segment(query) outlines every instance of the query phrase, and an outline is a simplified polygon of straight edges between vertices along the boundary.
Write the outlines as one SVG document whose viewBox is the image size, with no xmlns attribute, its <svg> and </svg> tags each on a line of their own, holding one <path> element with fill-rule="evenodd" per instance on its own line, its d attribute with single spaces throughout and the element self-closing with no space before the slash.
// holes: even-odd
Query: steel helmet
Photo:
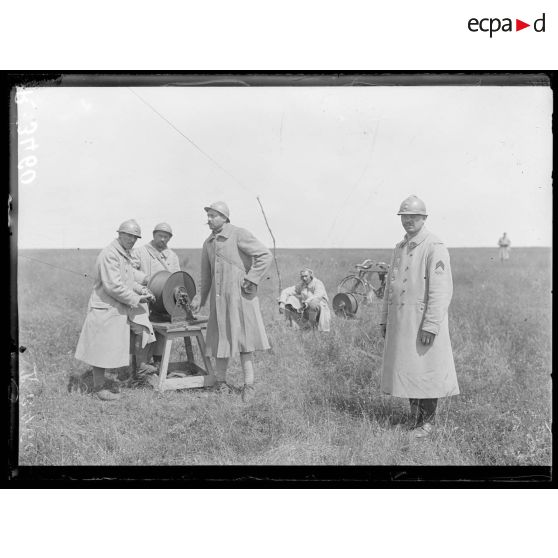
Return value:
<svg viewBox="0 0 558 558">
<path fill-rule="evenodd" d="M 212 210 L 216 211 L 224 216 L 228 219 L 230 214 L 228 206 L 224 202 L 220 201 L 217 201 L 208 206 L 204 207 L 204 211 Z"/>
<path fill-rule="evenodd" d="M 138 223 L 133 219 L 123 221 L 116 232 L 121 232 L 133 235 L 141 239 L 141 229 Z"/>
<path fill-rule="evenodd" d="M 418 215 L 422 215 L 427 216 L 426 207 L 423 201 L 415 195 L 411 195 L 404 200 L 401 204 L 397 215 L 413 214 Z"/>
<path fill-rule="evenodd" d="M 163 232 L 167 233 L 172 236 L 173 234 L 171 227 L 168 223 L 162 222 L 161 222 L 154 227 L 153 232 L 154 233 L 157 231 Z"/>
</svg>

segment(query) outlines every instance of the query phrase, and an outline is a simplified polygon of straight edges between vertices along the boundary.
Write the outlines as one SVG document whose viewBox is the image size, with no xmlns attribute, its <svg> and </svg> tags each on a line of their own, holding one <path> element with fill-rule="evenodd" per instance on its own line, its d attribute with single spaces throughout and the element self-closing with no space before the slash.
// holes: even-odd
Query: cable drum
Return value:
<svg viewBox="0 0 558 558">
<path fill-rule="evenodd" d="M 189 305 L 196 293 L 196 287 L 193 278 L 187 273 L 183 271 L 171 272 L 163 270 L 154 274 L 149 281 L 147 287 L 154 295 L 156 299 L 150 306 L 151 316 L 166 321 L 170 321 L 186 320 L 190 312 Z"/>
<path fill-rule="evenodd" d="M 332 305 L 335 313 L 339 316 L 346 317 L 354 317 L 358 309 L 358 301 L 356 296 L 351 293 L 337 293 L 334 297 L 332 301 Z"/>
</svg>

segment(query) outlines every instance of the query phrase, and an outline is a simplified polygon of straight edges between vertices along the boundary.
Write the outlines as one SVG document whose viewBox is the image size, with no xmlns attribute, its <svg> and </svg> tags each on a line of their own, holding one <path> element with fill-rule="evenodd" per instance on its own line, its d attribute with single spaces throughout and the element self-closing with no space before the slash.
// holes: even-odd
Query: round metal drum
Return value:
<svg viewBox="0 0 558 558">
<path fill-rule="evenodd" d="M 355 315 L 358 309 L 358 302 L 357 298 L 354 294 L 350 293 L 337 293 L 332 300 L 332 304 L 335 314 L 346 317 L 353 316 Z"/>
<path fill-rule="evenodd" d="M 158 272 L 151 277 L 147 286 L 150 291 L 155 295 L 156 301 L 150 305 L 152 313 L 160 315 L 168 314 L 172 317 L 185 315 L 185 310 L 183 306 L 177 303 L 180 293 L 185 291 L 190 301 L 193 299 L 196 293 L 196 287 L 193 278 L 187 273 L 183 271 L 171 272 L 163 270 Z"/>
</svg>

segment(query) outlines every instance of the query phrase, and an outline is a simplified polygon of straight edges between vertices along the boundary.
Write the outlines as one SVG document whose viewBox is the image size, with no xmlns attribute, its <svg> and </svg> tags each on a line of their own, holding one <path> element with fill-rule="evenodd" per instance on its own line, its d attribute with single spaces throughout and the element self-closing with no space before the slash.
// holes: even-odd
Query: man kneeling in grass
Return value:
<svg viewBox="0 0 558 558">
<path fill-rule="evenodd" d="M 430 434 L 434 426 L 438 398 L 458 394 L 459 392 L 448 327 L 448 310 L 453 290 L 449 254 L 443 243 L 423 227 L 427 217 L 425 203 L 416 196 L 411 196 L 402 202 L 398 215 L 406 232 L 404 239 L 395 246 L 383 300 L 383 309 L 380 327 L 385 340 L 381 387 L 383 393 L 399 397 L 409 398 L 411 412 L 410 425 L 415 438 L 424 438 Z"/>
<path fill-rule="evenodd" d="M 330 312 L 327 293 L 324 285 L 322 281 L 314 277 L 313 271 L 309 268 L 303 268 L 300 272 L 300 282 L 296 285 L 288 287 L 281 292 L 279 299 L 279 312 L 285 315 L 290 324 L 297 326 L 303 326 L 308 325 L 321 331 L 326 332 L 330 330 Z"/>
</svg>

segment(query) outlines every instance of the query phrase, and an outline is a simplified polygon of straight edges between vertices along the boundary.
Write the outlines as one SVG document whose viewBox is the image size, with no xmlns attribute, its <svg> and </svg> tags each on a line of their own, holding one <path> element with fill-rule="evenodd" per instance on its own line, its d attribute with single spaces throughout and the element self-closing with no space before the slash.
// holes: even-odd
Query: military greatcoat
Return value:
<svg viewBox="0 0 558 558">
<path fill-rule="evenodd" d="M 412 398 L 437 398 L 458 394 L 459 392 L 448 327 L 448 309 L 452 296 L 453 288 L 449 254 L 442 242 L 423 227 L 415 237 L 405 237 L 395 248 L 386 285 L 380 324 L 387 324 L 384 352 L 381 387 L 382 392 L 399 397 Z M 429 345 L 422 345 L 420 338 L 421 329 L 436 334 L 433 343 Z"/>
<path fill-rule="evenodd" d="M 180 271 L 180 265 L 178 256 L 175 252 L 167 248 L 161 252 L 156 249 L 151 242 L 146 244 L 135 249 L 131 255 L 138 260 L 139 269 L 146 274 L 149 280 L 156 272 L 165 271 L 173 272 Z"/>
<path fill-rule="evenodd" d="M 76 349 L 75 357 L 89 365 L 104 368 L 116 368 L 129 365 L 130 329 L 129 321 L 135 322 L 143 326 L 142 345 L 156 340 L 148 318 L 147 305 L 139 302 L 142 287 L 141 283 L 145 282 L 145 275 L 134 268 L 131 254 L 116 240 L 115 240 L 100 253 L 96 261 L 96 272 L 93 290 L 89 300 L 87 314 Z"/>
<path fill-rule="evenodd" d="M 202 251 L 200 301 L 202 307 L 209 297 L 210 311 L 206 337 L 206 355 L 221 358 L 234 356 L 240 352 L 251 352 L 257 350 L 265 350 L 270 348 L 265 330 L 257 296 L 247 296 L 240 289 L 245 278 L 258 285 L 272 261 L 272 256 L 269 250 L 247 230 L 226 223 L 219 233 L 210 235 L 204 243 Z"/>
</svg>

